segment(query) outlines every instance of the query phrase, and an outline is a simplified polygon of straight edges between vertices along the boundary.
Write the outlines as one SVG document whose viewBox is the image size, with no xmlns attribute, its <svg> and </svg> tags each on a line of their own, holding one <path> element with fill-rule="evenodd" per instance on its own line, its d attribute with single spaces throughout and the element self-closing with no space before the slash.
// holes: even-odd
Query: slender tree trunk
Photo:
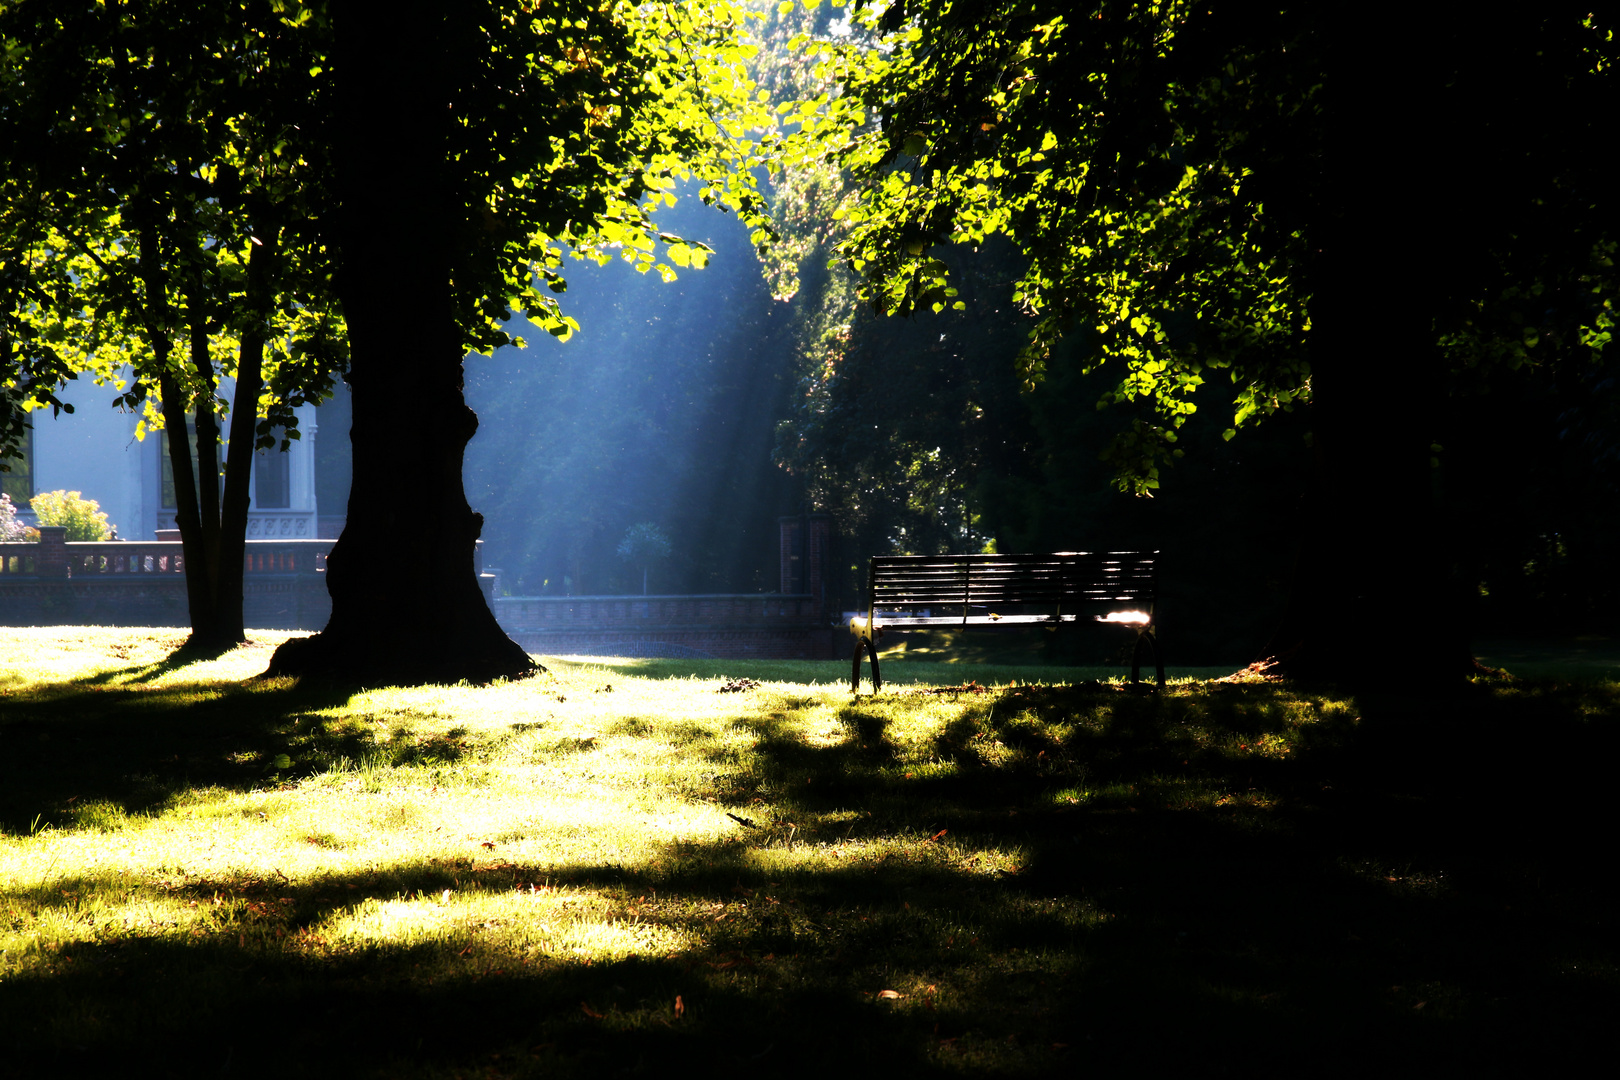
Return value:
<svg viewBox="0 0 1620 1080">
<path fill-rule="evenodd" d="M 351 357 L 353 476 L 346 526 L 328 561 L 327 582 L 333 605 L 331 620 L 321 635 L 289 642 L 276 652 L 269 672 L 322 675 L 363 682 L 416 683 L 517 677 L 538 670 L 534 662 L 498 626 L 477 583 L 474 549 L 484 521 L 468 504 L 462 482 L 463 453 L 478 424 L 464 400 L 461 338 L 453 317 L 450 277 L 453 231 L 461 215 L 448 176 L 449 78 L 456 69 L 455 57 L 445 55 L 444 7 L 416 1 L 394 6 L 383 21 L 349 11 L 338 14 L 336 68 L 342 87 L 338 162 L 342 245 L 339 290 L 349 331 Z"/>
<path fill-rule="evenodd" d="M 268 283 L 274 276 L 274 263 L 280 258 L 277 229 L 261 228 L 262 243 L 253 245 L 249 255 L 247 299 L 251 320 L 241 339 L 230 419 L 222 511 L 219 534 L 220 560 L 217 580 L 218 618 L 222 631 L 233 634 L 233 641 L 245 640 L 244 575 L 252 461 L 255 452 L 258 400 L 263 387 L 262 366 L 270 299 Z"/>
<path fill-rule="evenodd" d="M 193 480 L 183 395 L 170 375 L 159 379 L 175 483 L 177 518 L 186 559 L 186 580 L 192 633 L 186 648 L 209 653 L 224 652 L 245 640 L 244 569 L 249 490 L 265 334 L 265 319 L 256 317 L 243 337 L 233 400 L 223 499 L 219 479 L 220 427 L 212 398 L 218 381 L 209 352 L 210 334 L 200 281 L 190 307 L 190 358 L 202 386 L 192 406 L 197 438 L 196 475 Z M 248 305 L 252 311 L 263 314 L 269 265 L 276 253 L 257 245 L 250 256 Z"/>
<path fill-rule="evenodd" d="M 189 307 L 191 364 L 198 374 L 201 385 L 193 403 L 197 441 L 197 482 L 200 560 L 186 559 L 188 593 L 196 594 L 200 620 L 194 613 L 190 648 L 215 652 L 229 649 L 242 639 L 241 627 L 232 628 L 222 620 L 220 579 L 221 559 L 219 468 L 219 424 L 213 401 L 217 382 L 210 355 L 207 310 L 201 282 L 196 280 Z"/>
<path fill-rule="evenodd" d="M 157 369 L 161 410 L 167 435 L 176 509 L 176 524 L 180 531 L 186 570 L 188 616 L 195 635 L 197 628 L 209 626 L 211 606 L 208 598 L 206 566 L 208 561 L 188 431 L 189 403 L 170 367 L 173 350 L 167 295 L 168 280 L 165 272 L 157 230 L 149 223 L 155 212 L 146 207 L 147 222 L 136 227 L 140 242 L 138 273 L 145 290 L 143 319 Z"/>
<path fill-rule="evenodd" d="M 203 569 L 206 563 L 193 462 L 189 443 L 187 403 L 173 375 L 167 368 L 170 345 L 166 338 L 154 338 L 153 344 L 159 371 L 160 402 L 166 430 L 176 508 L 176 524 L 181 534 L 183 556 L 185 563 L 189 622 L 194 630 L 209 623 L 209 606 Z"/>
</svg>

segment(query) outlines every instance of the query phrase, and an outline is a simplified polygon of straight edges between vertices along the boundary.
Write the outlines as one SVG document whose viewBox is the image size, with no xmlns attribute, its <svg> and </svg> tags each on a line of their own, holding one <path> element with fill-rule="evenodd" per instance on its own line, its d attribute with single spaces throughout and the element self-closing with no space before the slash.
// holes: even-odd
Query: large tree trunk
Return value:
<svg viewBox="0 0 1620 1080">
<path fill-rule="evenodd" d="M 1322 189 L 1315 230 L 1319 248 L 1312 271 L 1311 335 L 1312 425 L 1316 485 L 1299 526 L 1304 539 L 1288 611 L 1264 655 L 1278 660 L 1280 673 L 1361 685 L 1419 689 L 1460 683 L 1470 660 L 1444 549 L 1429 457 L 1444 405 L 1443 367 L 1433 332 L 1436 296 L 1426 288 L 1426 275 L 1450 256 L 1442 169 L 1429 127 L 1441 87 L 1432 84 L 1422 57 L 1435 42 L 1412 27 L 1395 36 L 1355 11 L 1336 32 Z"/>
<path fill-rule="evenodd" d="M 474 556 L 483 518 L 469 507 L 462 482 L 463 453 L 478 424 L 463 395 L 461 338 L 453 317 L 450 275 L 453 230 L 461 217 L 448 176 L 449 80 L 457 65 L 445 52 L 444 8 L 423 2 L 392 6 L 387 19 L 375 20 L 345 9 L 336 22 L 341 135 L 336 138 L 342 245 L 339 285 L 351 348 L 353 478 L 345 529 L 328 560 L 327 583 L 334 609 L 324 632 L 278 648 L 269 673 L 320 675 L 367 683 L 480 682 L 532 673 L 538 667 L 498 626 L 477 583 Z"/>
</svg>

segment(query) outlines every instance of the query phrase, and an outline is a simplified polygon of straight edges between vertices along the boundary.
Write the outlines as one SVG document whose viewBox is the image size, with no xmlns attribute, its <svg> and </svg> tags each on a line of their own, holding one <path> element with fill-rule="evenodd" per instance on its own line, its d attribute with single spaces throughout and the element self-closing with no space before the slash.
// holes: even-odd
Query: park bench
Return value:
<svg viewBox="0 0 1620 1080">
<path fill-rule="evenodd" d="M 1157 551 L 1135 552 L 959 555 L 951 556 L 872 556 L 869 568 L 866 613 L 850 619 L 850 630 L 855 639 L 851 692 L 858 692 L 863 649 L 870 656 L 873 691 L 881 688 L 876 642 L 886 628 L 914 628 L 1055 626 L 1083 621 L 1113 624 L 1137 633 L 1132 655 L 1131 682 L 1138 683 L 1143 649 L 1151 650 L 1159 687 L 1164 686 L 1164 669 L 1157 645 L 1153 613 L 1157 588 Z"/>
</svg>

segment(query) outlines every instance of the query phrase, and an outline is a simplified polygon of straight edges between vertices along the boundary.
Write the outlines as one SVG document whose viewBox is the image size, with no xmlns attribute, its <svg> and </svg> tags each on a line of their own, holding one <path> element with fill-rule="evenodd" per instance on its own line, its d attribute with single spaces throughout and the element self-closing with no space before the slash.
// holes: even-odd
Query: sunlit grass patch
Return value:
<svg viewBox="0 0 1620 1080">
<path fill-rule="evenodd" d="M 601 1075 L 657 1062 L 753 1059 L 764 1074 L 835 1068 L 850 1053 L 900 1076 L 935 1071 L 1049 1072 L 1130 1064 L 1168 1009 L 1199 1036 L 1204 1055 L 1239 1064 L 1233 1037 L 1283 1009 L 1307 1026 L 1319 1000 L 1388 1038 L 1394 1000 L 1404 1020 L 1422 998 L 1391 997 L 1388 986 L 1446 988 L 1447 1017 L 1486 1016 L 1494 993 L 1460 957 L 1478 955 L 1468 927 L 1539 902 L 1545 867 L 1487 887 L 1494 863 L 1459 863 L 1453 807 L 1501 813 L 1510 800 L 1433 796 L 1403 777 L 1456 784 L 1490 770 L 1435 769 L 1465 750 L 1457 709 L 1535 744 L 1577 745 L 1615 719 L 1613 690 L 1507 684 L 1446 705 L 1410 704 L 1430 729 L 1358 698 L 1279 685 L 1179 682 L 1156 694 L 1093 678 L 1039 683 L 946 664 L 949 677 L 851 696 L 843 672 L 812 663 L 551 661 L 546 676 L 495 685 L 348 690 L 253 679 L 267 656 L 263 646 L 168 670 L 144 631 L 118 656 L 116 632 L 67 631 L 61 656 L 27 669 L 50 635 L 0 646 L 0 729 L 12 754 L 0 764 L 0 1002 L 41 1055 L 154 1052 L 180 1038 L 291 1071 L 312 1052 L 356 1075 Z M 414 1031 L 409 1053 L 356 1040 L 353 1031 Z M 1611 972 L 1614 958 L 1563 941 L 1558 956 Z M 1558 917 L 1582 926 L 1595 907 L 1565 888 Z M 264 1016 L 287 1038 L 264 1049 Z"/>
<path fill-rule="evenodd" d="M 635 956 L 663 956 L 692 946 L 690 934 L 628 914 L 622 905 L 605 896 L 531 886 L 491 894 L 459 892 L 453 889 L 389 899 L 368 898 L 309 927 L 304 943 L 353 950 L 386 950 L 425 946 L 458 947 L 458 956 L 470 951 L 522 964 L 544 960 L 560 963 L 611 962 Z"/>
</svg>

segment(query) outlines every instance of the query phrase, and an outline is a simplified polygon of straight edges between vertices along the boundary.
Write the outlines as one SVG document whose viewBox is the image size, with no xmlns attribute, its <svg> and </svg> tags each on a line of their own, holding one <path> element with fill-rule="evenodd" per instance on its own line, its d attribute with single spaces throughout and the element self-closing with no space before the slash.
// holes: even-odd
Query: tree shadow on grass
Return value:
<svg viewBox="0 0 1620 1080">
<path fill-rule="evenodd" d="M 467 1069 L 494 1076 L 707 1074 L 932 1076 L 991 1066 L 996 1072 L 1065 1075 L 1096 1068 L 1142 1072 L 1294 1069 L 1318 1073 L 1381 1065 L 1383 1072 L 1433 1061 L 1486 1068 L 1531 1040 L 1547 1055 L 1574 1054 L 1602 1030 L 1614 994 L 1601 976 L 1569 979 L 1521 962 L 1498 939 L 1489 961 L 1504 997 L 1481 1001 L 1455 923 L 1457 902 L 1425 890 L 1400 889 L 1262 844 L 1209 851 L 1207 834 L 1130 827 L 1083 830 L 1084 854 L 1061 861 L 1042 849 L 1017 876 L 978 874 L 950 861 L 897 867 L 876 862 L 788 873 L 761 866 L 749 843 L 677 844 L 645 866 L 541 866 L 463 859 L 393 865 L 310 881 L 189 879 L 175 889 L 177 899 L 240 901 L 233 916 L 190 935 L 119 924 L 0 984 L 0 1008 L 16 1033 L 15 1075 L 73 1074 L 173 1056 L 228 1074 L 435 1075 Z M 458 920 L 441 939 L 353 949 L 329 942 L 327 925 L 381 899 L 434 906 L 445 889 L 455 898 L 507 897 L 536 904 L 535 925 L 556 918 L 545 898 L 564 894 L 605 899 L 605 922 L 639 922 L 674 930 L 685 944 L 588 964 L 561 948 L 537 953 L 504 938 L 478 913 Z M 61 879 L 51 897 L 64 915 L 90 896 L 125 891 L 127 880 Z M 47 898 L 0 891 L 0 904 Z M 522 911 L 495 920 L 522 927 Z"/>
<path fill-rule="evenodd" d="M 222 892 L 250 914 L 192 937 L 105 919 L 105 930 L 0 984 L 0 1011 L 38 1057 L 17 1067 L 57 1075 L 142 1061 L 210 1062 L 226 1073 L 585 1075 L 690 1072 L 769 1075 L 1117 1072 L 1501 1069 L 1522 1051 L 1543 1067 L 1595 1049 L 1620 998 L 1607 871 L 1593 838 L 1612 835 L 1613 694 L 1525 687 L 1439 702 L 1361 700 L 1277 757 L 1250 750 L 1281 729 L 1301 695 L 1258 686 L 1146 698 L 1083 690 L 977 704 L 946 723 L 928 749 L 955 770 L 907 777 L 906 748 L 877 704 L 853 705 L 835 745 L 808 745 L 784 716 L 739 718 L 759 736 L 749 768 L 771 786 L 779 812 L 806 828 L 744 830 L 724 841 L 673 844 L 641 866 L 532 866 L 496 858 L 414 862 L 305 882 L 187 879 L 176 891 L 202 906 Z M 497 930 L 462 924 L 446 940 L 348 952 L 319 944 L 322 926 L 368 902 L 443 894 L 512 895 L 532 885 L 607 898 L 614 920 L 676 930 L 684 943 L 609 963 L 527 953 L 493 943 Z M 111 877 L 53 881 L 55 911 L 89 918 L 86 897 L 130 888 Z M 178 751 L 186 733 L 229 721 L 228 696 L 195 707 L 162 744 Z M 806 842 L 834 847 L 843 834 L 873 842 L 798 869 L 778 850 Z M 268 717 L 319 707 L 290 689 L 240 730 L 279 736 Z M 839 809 L 856 811 L 853 834 L 815 824 Z M 1205 789 L 1234 797 L 1226 803 L 1189 799 Z"/>
<path fill-rule="evenodd" d="M 299 716 L 346 703 L 350 692 L 338 687 L 262 684 L 180 684 L 158 690 L 141 684 L 156 675 L 142 675 L 145 665 L 132 669 L 140 680 L 127 687 L 89 683 L 66 693 L 57 688 L 8 695 L 0 735 L 7 752 L 0 759 L 0 830 L 11 833 L 72 820 L 76 803 L 111 803 L 132 814 L 162 805 L 176 793 L 204 786 L 246 791 L 276 774 L 295 775 L 290 755 L 309 735 L 296 732 Z M 349 749 L 358 758 L 364 740 L 340 735 L 327 750 L 327 756 Z M 284 767 L 275 763 L 288 754 Z"/>
<path fill-rule="evenodd" d="M 949 769 L 906 773 L 872 718 L 851 713 L 848 738 L 834 747 L 807 746 L 785 723 L 755 719 L 762 772 L 788 817 L 850 806 L 862 812 L 856 835 L 931 837 L 942 829 L 967 848 L 1000 846 L 1023 854 L 1001 887 L 1035 897 L 1087 898 L 1118 917 L 1089 950 L 1090 971 L 1112 970 L 1103 1008 L 1152 1011 L 1149 1002 L 1188 991 L 1250 1002 L 1267 1025 L 1266 1061 L 1341 1039 L 1347 1050 L 1367 1046 L 1358 1024 L 1411 1051 L 1463 1056 L 1489 1068 L 1514 1049 L 1589 1046 L 1620 999 L 1620 944 L 1609 916 L 1608 869 L 1593 844 L 1615 832 L 1611 771 L 1620 746 L 1620 695 L 1610 686 L 1476 686 L 1447 698 L 1341 700 L 1334 717 L 1290 726 L 1304 701 L 1332 713 L 1330 696 L 1275 687 L 1222 687 L 1142 699 L 1098 687 L 1010 692 L 966 708 L 939 731 L 931 750 Z M 1203 1029 L 1220 1011 L 1184 1003 L 1193 1013 L 1168 1022 Z"/>
<path fill-rule="evenodd" d="M 182 648 L 159 661 L 106 670 L 66 680 L 61 686 L 77 688 L 101 687 L 116 684 L 137 686 L 151 682 L 176 671 L 217 658 L 217 655 L 205 655 L 189 652 Z"/>
</svg>

